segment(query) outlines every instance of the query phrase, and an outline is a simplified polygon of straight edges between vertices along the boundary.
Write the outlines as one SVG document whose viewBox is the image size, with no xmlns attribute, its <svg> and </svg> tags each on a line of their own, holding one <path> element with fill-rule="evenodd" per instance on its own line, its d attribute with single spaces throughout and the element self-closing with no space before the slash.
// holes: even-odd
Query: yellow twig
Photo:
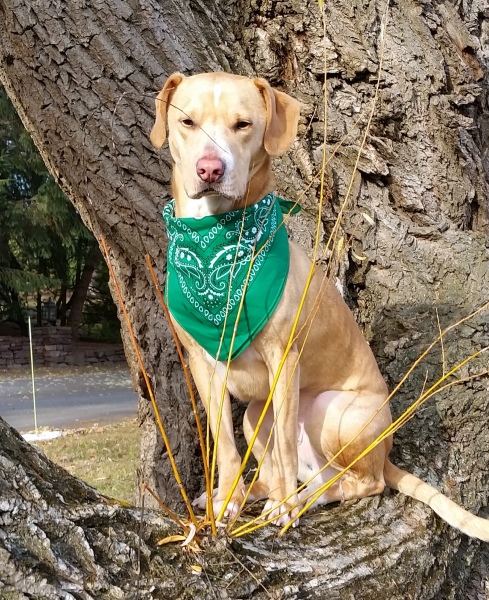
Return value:
<svg viewBox="0 0 489 600">
<path fill-rule="evenodd" d="M 397 392 L 412 372 L 420 363 L 434 346 L 450 331 L 466 321 L 472 318 L 484 310 L 489 307 L 489 301 L 468 315 L 445 329 L 428 347 L 418 358 L 413 364 L 405 375 L 372 416 L 349 442 L 342 447 L 318 472 L 307 481 L 297 488 L 296 492 L 300 491 L 309 485 L 317 475 L 332 465 L 337 458 L 348 448 L 375 419 L 379 413 Z M 252 529 L 248 528 L 268 515 L 263 514 L 262 515 L 239 527 L 232 532 L 233 537 L 237 537 L 260 527 L 270 521 L 262 522 Z M 441 379 L 421 396 L 423 403 L 434 394 L 430 391 L 448 377 L 453 372 L 486 350 L 482 349 L 461 363 Z M 327 482 L 322 493 L 331 485 L 337 481 L 337 478 L 332 481 Z M 410 408 L 414 411 L 420 404 L 419 398 Z M 396 422 L 400 422 L 395 431 L 405 422 L 401 422 L 401 416 Z M 340 473 L 340 476 L 350 468 L 349 467 Z M 290 496 L 282 501 L 286 503 Z M 392 434 L 388 432 L 386 437 Z M 295 518 L 299 518 L 301 513 Z"/>
<path fill-rule="evenodd" d="M 257 436 L 269 407 L 272 401 L 281 371 L 291 349 L 295 341 L 295 334 L 304 305 L 306 296 L 310 286 L 315 270 L 315 263 L 319 241 L 319 237 L 321 229 L 321 221 L 322 207 L 324 195 L 324 178 L 326 162 L 326 127 L 324 128 L 323 151 L 323 162 L 321 172 L 320 195 L 314 247 L 313 250 L 313 257 L 303 293 L 299 305 L 289 337 L 287 345 L 272 382 L 270 392 L 256 426 L 252 437 L 250 441 L 240 469 L 233 483 L 233 492 L 243 472 L 249 458 Z M 325 124 L 327 120 L 327 101 L 326 78 L 327 71 L 326 66 L 326 52 L 325 54 Z M 298 363 L 297 359 L 291 374 L 292 379 Z M 283 225 L 285 221 L 284 218 L 279 226 Z M 324 19 L 324 28 L 326 27 L 326 23 Z"/>
<path fill-rule="evenodd" d="M 327 97 L 326 76 L 327 72 L 326 53 L 324 53 L 325 61 L 324 70 L 325 74 L 324 95 L 325 125 L 324 129 L 323 152 L 320 185 L 320 195 L 314 248 L 311 267 L 308 276 L 305 287 L 286 349 L 273 383 L 272 389 L 263 409 L 243 462 L 247 462 L 250 452 L 250 447 L 252 448 L 271 401 L 271 396 L 275 389 L 280 372 L 287 356 L 295 340 L 294 336 L 297 326 L 299 317 L 302 311 L 306 295 L 309 289 L 316 266 L 315 264 L 319 242 L 319 238 L 321 227 L 322 207 L 324 196 L 324 183 L 327 160 L 326 154 L 327 150 L 326 140 L 327 122 Z M 342 216 L 349 199 L 353 185 L 354 179 L 360 159 L 363 148 L 365 144 L 373 117 L 380 84 L 382 64 L 382 55 L 379 62 L 379 70 L 375 94 L 367 125 L 357 157 L 348 189 L 331 233 L 327 242 L 325 251 L 327 251 L 337 233 Z M 326 38 L 326 19 L 323 11 L 324 40 Z M 282 500 L 283 505 L 289 498 Z M 294 366 L 294 372 L 297 365 L 297 360 Z M 240 469 L 241 474 L 244 468 Z"/>
<path fill-rule="evenodd" d="M 164 299 L 162 291 L 152 265 L 151 257 L 146 253 L 145 258 L 156 292 L 169 326 L 177 351 L 183 370 L 197 427 L 199 440 L 202 456 L 206 490 L 208 497 L 212 498 L 212 482 L 209 475 L 209 469 L 203 432 L 198 412 L 196 400 L 193 391 L 190 373 L 184 357 L 183 352 L 170 315 L 168 307 Z M 215 536 L 217 532 L 212 509 L 208 515 L 210 520 L 212 532 Z"/>
<path fill-rule="evenodd" d="M 143 495 L 146 491 L 150 493 L 160 506 L 167 514 L 170 519 L 172 520 L 180 527 L 185 531 L 188 531 L 188 526 L 184 524 L 170 508 L 166 506 L 152 490 L 152 489 L 147 486 L 144 482 L 140 488 Z"/>
<path fill-rule="evenodd" d="M 442 373 L 443 375 L 446 371 L 445 353 L 444 348 L 443 338 L 441 338 L 440 343 L 441 347 L 442 361 Z M 438 329 L 439 333 L 441 333 L 441 327 L 439 315 L 438 308 L 436 308 L 436 314 Z"/>
<path fill-rule="evenodd" d="M 298 337 L 307 326 L 303 342 L 295 362 L 291 376 L 287 384 L 286 393 L 280 405 L 280 411 L 285 400 L 293 378 L 296 369 L 298 365 L 303 352 L 316 315 L 320 307 L 326 289 L 325 284 L 328 278 L 325 272 L 322 279 L 319 293 L 314 301 L 313 309 L 309 315 L 307 315 L 305 322 L 296 334 L 294 341 L 296 341 Z M 233 534 L 233 527 L 239 517 L 249 495 L 251 493 L 252 487 L 259 475 L 259 471 L 261 467 L 270 443 L 277 420 L 278 415 L 274 415 L 274 420 L 267 439 L 262 456 L 258 462 L 257 468 L 251 482 L 248 487 L 238 513 L 233 520 L 229 523 L 228 532 L 232 537 Z M 264 520 L 262 519 L 272 512 L 270 509 L 267 513 L 263 513 L 260 517 L 251 521 Z M 259 418 L 264 420 L 266 413 L 266 408 L 265 406 Z M 290 495 L 282 501 L 281 505 L 289 500 Z M 300 491 L 302 486 L 296 491 Z"/>
<path fill-rule="evenodd" d="M 108 268 L 113 281 L 128 330 L 136 357 L 148 391 L 155 415 L 165 446 L 176 481 L 192 522 L 197 526 L 197 521 L 193 510 L 180 477 L 166 433 L 160 416 L 158 407 L 153 393 L 151 384 L 144 365 L 128 313 L 127 312 L 118 281 L 111 263 L 106 242 L 105 237 L 101 236 L 100 241 Z"/>
<path fill-rule="evenodd" d="M 459 363 L 444 375 L 423 394 L 397 419 L 381 434 L 345 468 L 327 482 L 319 487 L 311 493 L 312 499 L 303 506 L 299 512 L 296 518 L 298 518 L 311 507 L 322 494 L 354 466 L 359 460 L 365 456 L 380 443 L 389 437 L 403 425 L 414 413 L 417 408 L 435 393 L 436 389 L 440 384 L 466 364 L 487 350 L 487 347 L 474 353 L 470 356 Z M 293 522 L 293 521 L 284 526 L 280 532 L 281 535 L 289 529 Z M 459 379 L 458 381 L 453 383 L 460 383 Z"/>
<path fill-rule="evenodd" d="M 387 25 L 387 21 L 389 5 L 389 0 L 386 2 L 385 14 L 381 22 L 381 45 L 379 57 L 379 62 L 378 73 L 374 95 L 370 112 L 355 163 L 347 190 L 338 215 L 325 247 L 325 254 L 334 242 L 336 238 L 341 221 L 343 213 L 350 198 L 362 153 L 366 143 L 367 138 L 369 134 L 379 93 L 384 56 L 385 42 L 385 29 Z"/>
</svg>

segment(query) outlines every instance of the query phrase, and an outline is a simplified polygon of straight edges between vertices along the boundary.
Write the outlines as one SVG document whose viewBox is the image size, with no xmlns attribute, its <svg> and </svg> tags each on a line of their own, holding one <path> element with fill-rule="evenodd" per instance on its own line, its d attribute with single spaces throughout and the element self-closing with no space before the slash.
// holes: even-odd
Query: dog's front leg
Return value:
<svg viewBox="0 0 489 600">
<path fill-rule="evenodd" d="M 200 352 L 189 354 L 189 364 L 197 388 L 205 408 L 211 429 L 217 454 L 218 478 L 218 486 L 213 495 L 213 510 L 215 517 L 219 515 L 241 465 L 241 460 L 235 444 L 230 397 L 223 380 L 208 359 Z M 244 497 L 244 485 L 241 478 L 228 503 L 223 516 L 227 517 L 236 515 Z M 198 506 L 203 507 L 205 499 L 205 495 L 196 501 Z M 221 419 L 218 418 L 222 402 Z"/>
<path fill-rule="evenodd" d="M 273 396 L 274 430 L 273 436 L 274 440 L 272 452 L 272 480 L 269 487 L 270 491 L 263 513 L 264 517 L 268 520 L 272 519 L 276 525 L 283 526 L 296 517 L 299 511 L 297 489 L 298 458 L 297 449 L 297 424 L 299 401 L 299 374 L 298 353 L 294 346 L 289 352 L 282 366 L 281 372 L 278 376 Z M 269 370 L 271 387 L 278 371 L 284 354 L 274 348 L 273 354 L 266 359 Z"/>
</svg>

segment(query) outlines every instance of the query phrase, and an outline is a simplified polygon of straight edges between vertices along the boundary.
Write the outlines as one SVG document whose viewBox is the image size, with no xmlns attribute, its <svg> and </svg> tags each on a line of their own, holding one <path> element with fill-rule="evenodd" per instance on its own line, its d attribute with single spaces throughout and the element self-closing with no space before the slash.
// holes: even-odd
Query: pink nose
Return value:
<svg viewBox="0 0 489 600">
<path fill-rule="evenodd" d="M 220 159 L 216 158 L 208 158 L 204 157 L 198 160 L 196 167 L 197 174 L 201 180 L 210 183 L 217 182 L 223 177 L 225 169 L 225 165 Z"/>
</svg>

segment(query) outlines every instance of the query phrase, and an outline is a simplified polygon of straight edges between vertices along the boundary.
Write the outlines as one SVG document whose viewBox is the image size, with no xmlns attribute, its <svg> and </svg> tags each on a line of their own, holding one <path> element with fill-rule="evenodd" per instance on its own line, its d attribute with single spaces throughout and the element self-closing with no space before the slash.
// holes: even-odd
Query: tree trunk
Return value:
<svg viewBox="0 0 489 600">
<path fill-rule="evenodd" d="M 67 322 L 71 329 L 72 337 L 72 341 L 77 341 L 79 338 L 79 331 L 83 316 L 83 310 L 92 278 L 96 268 L 100 260 L 100 252 L 95 242 L 86 255 L 84 264 L 79 278 L 77 278 L 70 301 L 70 310 Z"/>
<path fill-rule="evenodd" d="M 13 319 L 19 327 L 21 335 L 27 335 L 28 327 L 27 327 L 19 296 L 19 294 L 15 291 L 11 290 L 10 294 L 11 298 L 11 302 Z"/>
<path fill-rule="evenodd" d="M 43 325 L 42 320 L 42 295 L 40 290 L 37 290 L 36 295 L 36 324 L 39 328 Z"/>
<path fill-rule="evenodd" d="M 66 318 L 67 306 L 66 298 L 67 296 L 67 287 L 66 283 L 62 283 L 61 286 L 59 297 L 57 301 L 57 313 L 59 317 L 61 326 L 66 326 L 67 316 Z"/>
<path fill-rule="evenodd" d="M 143 255 L 148 251 L 163 278 L 166 240 L 160 212 L 169 195 L 170 161 L 167 151 L 157 156 L 147 140 L 154 114 L 154 96 L 172 70 L 192 73 L 216 68 L 263 76 L 303 102 L 300 137 L 289 155 L 277 162 L 278 192 L 294 200 L 306 189 L 291 235 L 310 248 L 318 202 L 319 181 L 310 184 L 321 163 L 323 136 L 324 47 L 327 55 L 328 122 L 327 143 L 328 153 L 349 133 L 327 167 L 328 198 L 321 219 L 328 234 L 349 185 L 374 95 L 381 52 L 381 21 L 386 4 L 377 0 L 327 1 L 325 42 L 317 0 L 225 0 L 122 1 L 81 4 L 73 0 L 54 5 L 38 0 L 0 0 L 0 77 L 49 167 L 96 236 L 105 235 L 115 271 L 151 379 L 182 478 L 190 497 L 202 491 L 194 423 L 176 354 L 161 310 L 154 296 Z M 356 172 L 341 231 L 351 250 L 340 267 L 346 295 L 373 348 L 391 388 L 439 331 L 453 322 L 489 297 L 489 184 L 487 95 L 489 31 L 486 0 L 464 0 L 458 3 L 407 0 L 390 6 L 379 95 L 369 135 Z M 307 523 L 271 548 L 273 533 L 267 530 L 248 542 L 248 568 L 267 569 L 266 583 L 280 581 L 285 598 L 480 598 L 489 573 L 476 543 L 449 530 L 425 508 L 398 495 L 386 495 L 310 516 Z M 397 436 L 394 461 L 422 476 L 476 513 L 488 500 L 489 445 L 487 380 L 477 379 L 435 396 Z M 441 350 L 432 352 L 392 401 L 396 417 L 435 377 L 489 342 L 487 318 L 479 317 L 451 332 Z M 140 420 L 144 431 L 142 476 L 166 503 L 177 505 L 179 498 L 124 326 L 124 337 L 134 379 L 140 392 Z M 251 579 L 236 597 L 266 597 Z M 466 367 L 463 376 L 480 371 L 482 363 Z M 311 556 L 301 549 L 317 547 Z"/>
</svg>

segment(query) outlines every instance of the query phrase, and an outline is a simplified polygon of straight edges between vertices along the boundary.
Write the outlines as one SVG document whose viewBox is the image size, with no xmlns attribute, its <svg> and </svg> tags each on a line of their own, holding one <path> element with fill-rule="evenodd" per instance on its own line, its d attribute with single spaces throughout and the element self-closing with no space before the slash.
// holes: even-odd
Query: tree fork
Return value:
<svg viewBox="0 0 489 600">
<path fill-rule="evenodd" d="M 0 78 L 51 170 L 98 239 L 104 235 L 131 320 L 151 378 L 177 464 L 189 496 L 202 492 L 194 421 L 174 346 L 151 286 L 150 277 L 134 231 L 133 209 L 146 246 L 160 275 L 165 271 L 165 237 L 159 212 L 169 195 L 170 161 L 168 153 L 154 154 L 147 137 L 153 121 L 154 97 L 171 71 L 189 73 L 218 69 L 263 76 L 303 102 L 299 138 L 292 152 L 276 165 L 280 194 L 298 199 L 319 167 L 323 140 L 324 46 L 327 54 L 329 104 L 327 146 L 329 152 L 349 134 L 327 167 L 332 201 L 325 204 L 322 216 L 325 232 L 331 228 L 351 176 L 362 131 L 359 125 L 370 106 L 377 74 L 380 19 L 385 2 L 327 3 L 326 41 L 317 0 L 272 3 L 175 0 L 171 3 L 137 2 L 100 0 L 95 8 L 71 0 L 51 5 L 41 0 L 1 0 L 0 5 Z M 462 2 L 457 13 L 451 5 L 427 1 L 420 10 L 409 3 L 391 3 L 381 90 L 370 136 L 356 172 L 351 201 L 341 231 L 352 248 L 339 273 L 347 273 L 345 290 L 391 388 L 438 332 L 437 316 L 445 328 L 489 296 L 489 254 L 486 244 L 489 216 L 486 124 L 488 63 L 484 0 Z M 226 590 L 236 597 L 268 598 L 263 588 L 282 590 L 283 597 L 389 599 L 476 599 L 488 577 L 487 558 L 476 543 L 450 530 L 427 509 L 398 495 L 388 495 L 317 512 L 303 519 L 300 527 L 279 541 L 272 527 L 230 547 L 246 567 L 236 578 L 206 552 L 206 573 L 187 594 L 190 575 L 179 573 L 184 556 L 173 548 L 153 550 L 160 533 L 144 538 L 142 576 L 160 586 L 154 598 L 205 597 L 205 589 Z M 476 513 L 488 502 L 489 434 L 483 417 L 488 411 L 487 382 L 476 381 L 439 396 L 398 433 L 394 461 L 419 474 Z M 47 504 L 54 501 L 52 482 L 66 477 L 2 426 L 0 447 L 10 448 L 1 499 L 4 536 L 0 544 L 10 571 L 1 577 L 21 599 L 23 579 L 54 581 L 62 578 L 47 567 L 87 524 L 78 516 L 40 557 L 41 543 L 31 556 L 32 539 L 15 531 L 29 526 L 42 539 L 36 523 L 40 511 L 20 523 L 10 507 L 13 500 L 24 506 L 30 488 L 43 512 L 45 531 L 58 530 Z M 109 598 L 110 573 L 124 579 L 125 590 L 134 589 L 137 512 L 105 504 L 89 489 L 71 481 L 64 501 L 88 515 L 94 559 L 86 548 L 71 575 L 83 582 L 79 597 Z M 141 378 L 124 331 L 127 355 L 140 396 L 139 416 L 143 429 L 142 478 L 168 505 L 178 506 L 179 492 L 170 475 Z M 431 354 L 394 400 L 394 412 L 399 415 L 425 383 L 441 371 L 441 367 L 489 343 L 487 325 L 481 318 L 446 339 L 444 355 Z M 303 212 L 291 236 L 310 247 L 319 186 L 314 183 L 302 200 Z M 27 481 L 24 495 L 11 484 L 14 473 L 40 472 L 45 474 Z M 122 544 L 124 561 L 100 551 L 108 537 Z M 3 504 L 3 489 L 9 489 L 11 502 Z M 155 517 L 148 513 L 145 522 L 151 530 Z"/>
</svg>

